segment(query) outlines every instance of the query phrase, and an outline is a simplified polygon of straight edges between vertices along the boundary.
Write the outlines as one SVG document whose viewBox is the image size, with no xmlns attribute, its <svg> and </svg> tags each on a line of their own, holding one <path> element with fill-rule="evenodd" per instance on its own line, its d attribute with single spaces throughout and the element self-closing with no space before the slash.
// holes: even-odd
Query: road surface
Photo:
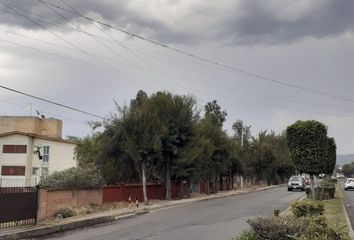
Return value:
<svg viewBox="0 0 354 240">
<path fill-rule="evenodd" d="M 47 239 L 78 240 L 110 239 L 129 240 L 179 240 L 183 239 L 204 240 L 229 239 L 239 235 L 244 229 L 248 228 L 247 219 L 259 216 L 268 216 L 272 215 L 274 209 L 284 210 L 288 207 L 290 202 L 303 196 L 304 192 L 288 192 L 286 187 L 281 187 L 268 190 L 205 201 L 201 201 L 175 207 L 153 211 L 148 214 L 135 217 L 106 225 L 100 225 L 73 231 L 58 235 L 48 237 Z"/>
<path fill-rule="evenodd" d="M 341 189 L 344 199 L 344 203 L 345 203 L 349 218 L 351 222 L 351 225 L 354 226 L 354 190 L 352 190 L 344 191 L 344 181 L 339 181 L 340 191 Z"/>
</svg>

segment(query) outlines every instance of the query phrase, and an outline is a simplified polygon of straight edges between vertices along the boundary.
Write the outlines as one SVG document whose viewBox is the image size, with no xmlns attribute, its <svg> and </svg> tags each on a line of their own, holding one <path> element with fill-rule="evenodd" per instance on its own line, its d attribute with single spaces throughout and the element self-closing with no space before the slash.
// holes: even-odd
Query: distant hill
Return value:
<svg viewBox="0 0 354 240">
<path fill-rule="evenodd" d="M 337 155 L 337 165 L 343 166 L 342 165 L 347 163 L 354 162 L 354 154 L 348 154 L 346 155 Z"/>
</svg>

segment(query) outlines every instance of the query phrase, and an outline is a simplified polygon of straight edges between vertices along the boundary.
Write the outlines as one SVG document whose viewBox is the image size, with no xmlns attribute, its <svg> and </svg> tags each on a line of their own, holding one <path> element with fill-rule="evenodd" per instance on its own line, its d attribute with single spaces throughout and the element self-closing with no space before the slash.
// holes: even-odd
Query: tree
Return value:
<svg viewBox="0 0 354 240">
<path fill-rule="evenodd" d="M 336 144 L 334 138 L 328 138 L 327 141 L 328 139 L 327 148 L 328 146 L 327 155 L 327 161 L 325 161 L 325 165 L 323 173 L 329 175 L 333 174 L 334 168 L 335 170 L 336 162 Z"/>
<path fill-rule="evenodd" d="M 342 168 L 342 172 L 347 178 L 351 178 L 354 174 L 354 163 L 352 162 L 353 163 L 345 164 L 344 164 Z"/>
<path fill-rule="evenodd" d="M 233 139 L 234 137 L 235 142 L 242 146 L 245 144 L 248 144 L 251 139 L 251 130 L 250 132 L 251 126 L 249 125 L 245 125 L 242 120 L 237 120 L 233 123 L 232 128 L 232 129 L 234 132 Z"/>
<path fill-rule="evenodd" d="M 75 142 L 76 146 L 74 151 L 78 164 L 79 167 L 88 167 L 96 164 L 98 159 L 98 155 L 101 147 L 100 144 L 101 133 L 94 133 L 90 136 L 87 136 L 83 138 L 80 138 L 70 137 L 71 140 Z"/>
<path fill-rule="evenodd" d="M 221 111 L 221 107 L 218 105 L 216 100 L 211 101 L 213 102 L 208 102 L 204 108 L 205 112 L 205 118 L 209 118 L 212 123 L 216 126 L 220 128 L 224 127 L 223 126 L 223 124 L 226 120 L 227 113 L 224 109 L 224 111 Z"/>
<path fill-rule="evenodd" d="M 328 156 L 328 150 L 327 127 L 323 124 L 317 121 L 313 120 L 307 121 L 299 121 L 287 127 L 287 136 L 288 144 L 290 152 L 290 156 L 293 161 L 295 166 L 299 173 L 306 173 L 310 175 L 312 184 L 311 186 L 312 192 L 312 197 L 315 198 L 315 193 L 314 188 L 313 177 L 323 173 L 325 170 L 326 163 Z"/>
<path fill-rule="evenodd" d="M 191 96 L 186 96 L 174 95 L 168 92 L 158 92 L 150 96 L 146 106 L 149 110 L 148 111 L 156 113 L 162 126 L 165 130 L 160 137 L 162 156 L 159 168 L 160 174 L 164 180 L 166 188 L 166 199 L 171 199 L 171 178 L 176 177 L 177 171 L 181 169 L 177 169 L 177 161 L 180 157 L 180 153 L 185 151 L 189 148 L 189 144 L 195 133 L 195 127 L 199 116 L 195 110 L 196 100 Z"/>
</svg>

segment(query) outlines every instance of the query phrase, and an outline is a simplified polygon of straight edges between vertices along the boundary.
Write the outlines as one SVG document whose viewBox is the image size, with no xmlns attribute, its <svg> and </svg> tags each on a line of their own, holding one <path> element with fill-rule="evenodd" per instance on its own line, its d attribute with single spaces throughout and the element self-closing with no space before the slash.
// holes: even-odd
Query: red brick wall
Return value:
<svg viewBox="0 0 354 240">
<path fill-rule="evenodd" d="M 111 202 L 115 202 L 128 201 L 130 195 L 134 202 L 137 197 L 140 202 L 144 201 L 143 200 L 143 191 L 141 185 L 126 185 L 123 184 L 119 185 L 107 186 L 103 187 L 103 202 L 106 203 Z M 165 199 L 165 186 L 161 184 L 157 184 L 155 185 L 147 185 L 147 191 L 148 199 L 158 199 L 162 200 Z M 171 184 L 171 198 L 178 198 L 180 194 L 180 189 L 179 185 L 175 184 Z"/>
<path fill-rule="evenodd" d="M 56 210 L 66 207 L 74 208 L 81 207 L 88 204 L 98 204 L 98 205 L 102 204 L 102 189 L 95 189 L 73 190 L 69 190 L 51 191 L 47 189 L 39 189 L 38 197 L 38 202 L 39 206 L 38 208 L 37 219 L 39 222 L 47 218 L 52 217 Z"/>
</svg>

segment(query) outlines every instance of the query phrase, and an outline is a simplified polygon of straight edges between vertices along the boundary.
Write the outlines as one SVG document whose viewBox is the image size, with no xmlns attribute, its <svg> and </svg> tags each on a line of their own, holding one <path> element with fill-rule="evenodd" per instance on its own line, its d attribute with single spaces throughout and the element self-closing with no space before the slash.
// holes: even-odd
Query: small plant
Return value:
<svg viewBox="0 0 354 240">
<path fill-rule="evenodd" d="M 66 218 L 74 216 L 75 214 L 74 210 L 73 210 L 70 208 L 62 208 L 57 210 L 56 210 L 54 214 L 54 217 L 58 218 L 58 217 L 62 218 Z"/>
<path fill-rule="evenodd" d="M 291 210 L 295 217 L 300 218 L 298 217 L 316 216 L 323 215 L 324 211 L 324 205 L 322 202 L 314 201 L 303 201 L 299 202 L 296 202 L 292 204 L 291 205 Z"/>
</svg>

